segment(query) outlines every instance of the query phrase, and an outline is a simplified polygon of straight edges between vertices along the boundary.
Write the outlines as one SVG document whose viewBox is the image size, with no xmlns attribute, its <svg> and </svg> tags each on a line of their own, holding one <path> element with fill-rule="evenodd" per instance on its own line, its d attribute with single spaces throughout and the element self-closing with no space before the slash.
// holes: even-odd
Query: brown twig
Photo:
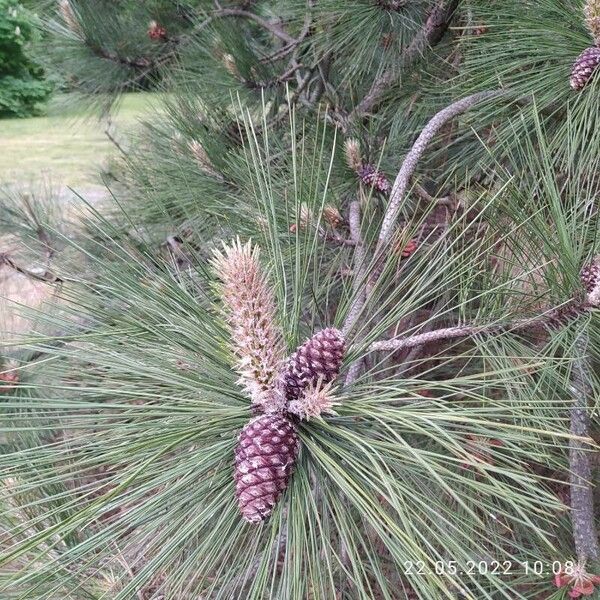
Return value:
<svg viewBox="0 0 600 600">
<path fill-rule="evenodd" d="M 451 207 L 455 205 L 455 200 L 451 195 L 437 198 L 429 194 L 426 189 L 417 182 L 415 182 L 413 187 L 415 191 L 419 197 L 427 202 L 432 204 L 443 205 L 451 206 Z"/>
<path fill-rule="evenodd" d="M 262 27 L 268 30 L 275 36 L 289 44 L 294 44 L 297 40 L 280 27 L 271 21 L 269 21 L 247 10 L 234 8 L 217 9 L 212 16 L 213 18 L 226 17 L 241 17 L 249 19 L 255 22 Z"/>
<path fill-rule="evenodd" d="M 31 279 L 47 283 L 62 283 L 61 279 L 46 269 L 41 275 L 37 273 L 19 265 L 13 261 L 13 259 L 6 254 L 0 252 L 0 266 L 5 265 L 14 270 L 14 271 Z"/>
<path fill-rule="evenodd" d="M 105 130 L 105 134 L 109 140 L 118 150 L 120 152 L 125 156 L 127 156 L 127 153 L 121 145 L 111 133 L 110 128 L 112 125 L 112 120 L 109 115 L 107 122 Z"/>
</svg>

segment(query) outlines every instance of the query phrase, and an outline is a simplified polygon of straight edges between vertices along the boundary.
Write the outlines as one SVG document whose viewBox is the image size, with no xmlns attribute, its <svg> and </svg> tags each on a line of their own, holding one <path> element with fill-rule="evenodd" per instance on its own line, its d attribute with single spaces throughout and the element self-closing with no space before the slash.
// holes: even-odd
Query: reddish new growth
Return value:
<svg viewBox="0 0 600 600">
<path fill-rule="evenodd" d="M 156 21 L 152 20 L 149 24 L 148 29 L 148 35 L 150 39 L 155 40 L 160 40 L 165 41 L 167 38 L 167 33 L 165 28 Z"/>
<path fill-rule="evenodd" d="M 419 244 L 417 239 L 413 238 L 406 242 L 403 240 L 399 240 L 394 246 L 394 252 L 399 255 L 403 258 L 407 258 L 411 256 L 418 248 Z"/>
<path fill-rule="evenodd" d="M 568 593 L 569 598 L 579 598 L 585 596 L 592 596 L 600 584 L 600 576 L 588 573 L 583 563 L 577 563 L 571 566 L 569 562 L 560 572 L 555 575 L 555 584 L 557 588 L 567 587 L 571 588 Z"/>
<path fill-rule="evenodd" d="M 14 372 L 8 372 L 4 373 L 0 373 L 0 393 L 9 392 L 18 383 L 19 379 L 18 373 Z"/>
</svg>

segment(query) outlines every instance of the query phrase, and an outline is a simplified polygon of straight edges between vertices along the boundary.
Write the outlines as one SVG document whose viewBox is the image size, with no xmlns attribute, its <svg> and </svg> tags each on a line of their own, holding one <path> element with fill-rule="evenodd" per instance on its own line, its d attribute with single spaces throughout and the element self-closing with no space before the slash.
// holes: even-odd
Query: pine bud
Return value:
<svg viewBox="0 0 600 600">
<path fill-rule="evenodd" d="M 240 74 L 236 64 L 233 56 L 229 53 L 224 53 L 222 57 L 223 63 L 227 71 L 234 77 L 239 78 Z"/>
<path fill-rule="evenodd" d="M 298 226 L 302 230 L 307 229 L 314 220 L 314 216 L 312 211 L 306 203 L 302 203 L 300 207 L 299 215 L 299 219 L 298 223 L 292 223 L 290 226 L 290 232 L 294 233 L 298 230 Z"/>
<path fill-rule="evenodd" d="M 216 171 L 211 161 L 201 143 L 197 139 L 193 139 L 188 142 L 188 147 L 201 170 L 207 174 L 217 178 L 222 179 L 222 175 Z"/>
<path fill-rule="evenodd" d="M 271 513 L 277 501 L 288 485 L 299 450 L 299 439 L 293 423 L 283 415 L 265 414 L 253 419 L 245 426 L 240 434 L 235 454 L 235 472 L 236 494 L 240 511 L 247 521 L 257 523 L 267 518 Z"/>
<path fill-rule="evenodd" d="M 343 218 L 339 211 L 336 207 L 330 205 L 326 205 L 323 210 L 323 217 L 328 224 L 333 228 L 337 228 L 339 226 L 343 223 Z"/>
<path fill-rule="evenodd" d="M 282 379 L 286 397 L 291 401 L 299 398 L 306 388 L 310 385 L 316 386 L 320 382 L 324 384 L 331 382 L 338 376 L 345 351 L 345 342 L 342 334 L 338 329 L 329 328 L 320 331 L 300 346 L 290 358 L 282 374 Z"/>
<path fill-rule="evenodd" d="M 600 62 L 600 48 L 596 47 L 590 47 L 583 51 L 577 58 L 573 65 L 570 77 L 570 84 L 573 89 L 578 91 L 584 88 L 594 75 Z"/>
<path fill-rule="evenodd" d="M 253 405 L 259 406 L 266 412 L 283 410 L 284 399 L 274 388 L 274 383 L 284 356 L 283 338 L 276 321 L 275 301 L 269 284 L 259 264 L 259 248 L 251 246 L 250 242 L 243 246 L 238 239 L 229 246 L 224 246 L 224 253 L 216 252 L 212 265 L 215 273 L 222 283 L 219 291 L 222 297 L 226 319 L 229 326 L 232 340 L 232 351 L 236 358 L 236 369 L 240 375 L 239 383 L 249 395 Z"/>
<path fill-rule="evenodd" d="M 587 0 L 587 1 L 584 7 L 584 11 L 586 24 L 591 34 L 595 44 L 600 44 L 600 0 Z"/>
<path fill-rule="evenodd" d="M 358 175 L 365 186 L 371 187 L 380 192 L 386 194 L 390 191 L 391 185 L 384 173 L 371 164 L 363 164 L 357 172 Z"/>
<path fill-rule="evenodd" d="M 403 238 L 394 243 L 393 249 L 394 253 L 401 256 L 401 258 L 407 258 L 411 256 L 419 247 L 418 240 L 414 238 L 407 241 Z"/>
<path fill-rule="evenodd" d="M 596 307 L 600 307 L 600 255 L 582 269 L 580 275 L 582 283 L 586 291 L 587 295 L 586 299 L 589 305 Z"/>
<path fill-rule="evenodd" d="M 68 29 L 79 37 L 83 38 L 83 32 L 78 18 L 71 4 L 70 0 L 60 0 L 59 5 L 59 11 L 63 20 L 65 24 Z"/>
<path fill-rule="evenodd" d="M 352 138 L 345 139 L 344 148 L 347 164 L 349 168 L 356 172 L 362 167 L 362 161 L 360 147 L 359 143 L 356 139 Z"/>
</svg>

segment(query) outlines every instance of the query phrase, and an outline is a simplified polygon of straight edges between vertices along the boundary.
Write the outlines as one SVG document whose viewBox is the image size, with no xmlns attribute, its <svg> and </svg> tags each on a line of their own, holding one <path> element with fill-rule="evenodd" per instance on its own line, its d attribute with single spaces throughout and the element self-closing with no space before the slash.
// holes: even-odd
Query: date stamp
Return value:
<svg viewBox="0 0 600 600">
<path fill-rule="evenodd" d="M 469 560 L 464 563 L 452 560 L 441 560 L 430 563 L 423 561 L 404 561 L 403 566 L 403 574 L 407 576 L 445 575 L 449 576 L 460 575 L 493 575 L 498 576 L 523 575 L 533 575 L 541 577 L 563 574 L 570 575 L 574 573 L 576 568 L 576 563 L 572 561 L 561 562 L 557 561 L 548 562 L 540 561 L 525 561 L 519 562 L 508 560 L 501 561 L 495 560 L 488 561 L 482 560 Z"/>
</svg>

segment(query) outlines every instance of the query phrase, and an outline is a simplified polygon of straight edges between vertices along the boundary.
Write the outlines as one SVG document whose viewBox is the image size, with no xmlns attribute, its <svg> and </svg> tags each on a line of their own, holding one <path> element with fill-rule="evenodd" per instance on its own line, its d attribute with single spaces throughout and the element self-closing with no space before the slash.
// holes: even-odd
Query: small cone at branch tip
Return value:
<svg viewBox="0 0 600 600">
<path fill-rule="evenodd" d="M 284 399 L 273 387 L 284 356 L 283 336 L 277 324 L 275 302 L 270 285 L 260 266 L 258 246 L 252 247 L 250 242 L 244 245 L 237 239 L 229 246 L 225 245 L 223 253 L 215 251 L 212 267 L 221 284 L 218 290 L 222 299 L 225 316 L 231 335 L 231 348 L 236 360 L 234 366 L 240 376 L 239 385 L 244 388 L 251 399 L 253 405 L 258 405 L 266 412 L 281 410 Z"/>
<path fill-rule="evenodd" d="M 583 267 L 580 273 L 580 277 L 587 294 L 586 300 L 591 306 L 600 307 L 600 256 L 598 256 L 592 261 Z"/>
<path fill-rule="evenodd" d="M 331 382 L 338 376 L 346 348 L 343 335 L 338 329 L 328 328 L 318 332 L 300 346 L 288 361 L 282 373 L 282 381 L 286 396 L 289 401 L 298 399 L 305 389 L 312 385 L 317 385 L 320 380 L 323 385 Z"/>
<path fill-rule="evenodd" d="M 590 47 L 585 50 L 578 56 L 573 65 L 570 77 L 570 84 L 572 88 L 577 91 L 582 90 L 590 81 L 595 75 L 600 64 L 600 48 L 596 47 Z"/>
<path fill-rule="evenodd" d="M 0 393 L 3 393 L 11 391 L 18 384 L 19 380 L 18 372 L 11 372 L 0 373 Z"/>
<path fill-rule="evenodd" d="M 333 394 L 334 390 L 331 382 L 322 386 L 322 382 L 320 379 L 316 384 L 310 383 L 298 399 L 290 401 L 287 407 L 287 411 L 304 420 L 308 420 L 319 417 L 322 413 L 335 414 L 333 408 L 337 404 Z"/>
<path fill-rule="evenodd" d="M 353 138 L 347 138 L 344 143 L 344 150 L 347 164 L 349 168 L 356 172 L 361 168 L 362 164 L 362 160 L 359 141 Z"/>
<path fill-rule="evenodd" d="M 246 521 L 256 523 L 263 521 L 270 515 L 278 500 L 288 486 L 300 448 L 299 440 L 295 427 L 291 421 L 283 415 L 273 414 L 265 414 L 253 418 L 241 431 L 235 453 L 235 476 L 236 496 L 241 514 Z"/>
<path fill-rule="evenodd" d="M 147 33 L 151 40 L 166 40 L 167 36 L 166 29 L 156 21 L 152 20 L 149 24 Z"/>
<path fill-rule="evenodd" d="M 357 173 L 362 182 L 365 186 L 374 188 L 378 192 L 386 194 L 390 191 L 391 187 L 390 182 L 384 173 L 371 164 L 363 164 L 357 172 Z"/>
</svg>

